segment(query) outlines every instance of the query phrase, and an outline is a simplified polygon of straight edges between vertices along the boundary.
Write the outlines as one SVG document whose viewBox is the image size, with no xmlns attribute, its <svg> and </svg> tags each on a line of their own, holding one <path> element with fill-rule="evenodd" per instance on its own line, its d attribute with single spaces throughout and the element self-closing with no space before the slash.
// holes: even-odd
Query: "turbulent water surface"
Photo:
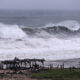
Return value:
<svg viewBox="0 0 80 80">
<path fill-rule="evenodd" d="M 71 14 L 72 12 L 63 12 L 41 11 L 7 11 L 0 11 L 0 30 L 0 58 L 1 60 L 6 59 L 13 59 L 14 57 L 25 58 L 44 58 L 48 60 L 54 60 L 67 59 L 80 58 L 80 21 L 79 14 L 80 12 L 75 12 L 72 14 Z"/>
</svg>

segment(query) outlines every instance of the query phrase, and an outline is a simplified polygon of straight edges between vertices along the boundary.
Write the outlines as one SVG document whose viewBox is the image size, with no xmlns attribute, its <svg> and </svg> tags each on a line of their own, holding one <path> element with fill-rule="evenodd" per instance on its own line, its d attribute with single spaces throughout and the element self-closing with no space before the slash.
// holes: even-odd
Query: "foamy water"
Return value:
<svg viewBox="0 0 80 80">
<path fill-rule="evenodd" d="M 17 25 L 12 25 L 0 24 L 0 60 L 9 59 L 13 59 L 14 57 L 23 58 L 43 58 L 47 60 L 56 60 L 65 59 L 80 58 L 80 39 L 79 37 L 73 38 L 75 37 L 69 38 L 64 39 L 64 37 L 60 38 L 59 36 L 62 34 L 63 36 L 62 30 L 64 30 L 65 33 L 65 30 L 66 30 L 67 33 L 68 31 L 68 30 L 72 33 L 78 32 L 79 33 L 80 26 L 78 22 L 76 21 L 62 21 L 64 22 L 54 24 L 52 25 L 48 25 L 45 27 L 36 29 L 36 27 L 33 31 L 33 29 L 26 28 L 25 27 L 26 31 L 23 30 L 23 28 L 21 28 Z M 60 32 L 60 35 L 58 32 L 56 37 L 56 33 L 54 31 Z M 66 29 L 62 29 L 65 28 L 66 28 Z M 33 32 L 33 37 L 32 35 Z M 55 27 L 55 30 L 54 29 Z"/>
</svg>

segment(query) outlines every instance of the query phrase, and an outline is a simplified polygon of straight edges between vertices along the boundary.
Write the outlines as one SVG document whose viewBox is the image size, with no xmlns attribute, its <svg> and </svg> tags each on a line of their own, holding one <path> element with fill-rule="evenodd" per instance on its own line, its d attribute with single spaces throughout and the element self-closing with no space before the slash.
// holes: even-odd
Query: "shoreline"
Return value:
<svg viewBox="0 0 80 80">
<path fill-rule="evenodd" d="M 46 60 L 47 61 L 51 61 L 55 60 L 53 61 L 58 60 L 64 60 L 71 59 L 80 58 L 80 50 L 61 50 L 57 51 L 51 50 L 47 51 L 45 50 L 40 52 L 36 52 L 36 50 L 32 50 L 32 53 L 31 53 L 26 49 L 14 49 L 10 50 L 12 49 L 7 50 L 3 49 L 2 51 L 0 48 L 0 60 L 10 60 L 16 57 L 21 58 L 19 59 L 30 58 L 35 58 L 42 59 L 42 58 Z M 44 53 L 45 53 L 45 54 L 44 55 Z M 3 54 L 4 54 L 4 55 L 3 56 Z"/>
</svg>

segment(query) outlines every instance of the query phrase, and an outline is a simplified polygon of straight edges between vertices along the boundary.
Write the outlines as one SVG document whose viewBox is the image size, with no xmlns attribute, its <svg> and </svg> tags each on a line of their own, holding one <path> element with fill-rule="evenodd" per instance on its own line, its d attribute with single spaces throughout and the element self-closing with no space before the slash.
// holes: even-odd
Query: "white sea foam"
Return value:
<svg viewBox="0 0 80 80">
<path fill-rule="evenodd" d="M 54 37 L 46 38 L 32 37 L 32 38 L 28 36 L 28 35 L 24 33 L 24 31 L 20 29 L 18 25 L 8 25 L 0 24 L 0 60 L 9 59 L 13 59 L 14 57 L 25 58 L 44 58 L 48 60 L 52 60 L 65 59 L 80 58 L 80 39 L 78 36 L 77 38 L 65 39 L 57 38 L 53 36 Z M 79 25 L 77 29 L 75 28 L 76 31 L 79 27 Z M 70 24 L 70 22 L 68 23 L 67 21 L 67 24 Z"/>
<path fill-rule="evenodd" d="M 10 38 L 14 38 L 17 39 L 18 37 L 18 39 L 26 37 L 26 34 L 18 27 L 20 26 L 14 25 L 7 25 L 0 23 L 0 38 L 8 38 L 6 39 Z"/>
</svg>

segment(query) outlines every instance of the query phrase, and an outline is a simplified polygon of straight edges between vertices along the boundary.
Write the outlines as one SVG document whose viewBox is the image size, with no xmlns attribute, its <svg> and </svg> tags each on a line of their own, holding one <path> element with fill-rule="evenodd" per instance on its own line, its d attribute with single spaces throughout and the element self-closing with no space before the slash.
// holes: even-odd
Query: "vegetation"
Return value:
<svg viewBox="0 0 80 80">
<path fill-rule="evenodd" d="M 29 73 L 28 76 L 32 78 L 42 79 L 46 79 L 57 80 L 80 80 L 80 69 L 71 69 L 73 70 L 69 69 L 52 69 L 54 70 L 41 71 L 38 73 L 36 73 L 32 72 L 34 73 Z"/>
</svg>

